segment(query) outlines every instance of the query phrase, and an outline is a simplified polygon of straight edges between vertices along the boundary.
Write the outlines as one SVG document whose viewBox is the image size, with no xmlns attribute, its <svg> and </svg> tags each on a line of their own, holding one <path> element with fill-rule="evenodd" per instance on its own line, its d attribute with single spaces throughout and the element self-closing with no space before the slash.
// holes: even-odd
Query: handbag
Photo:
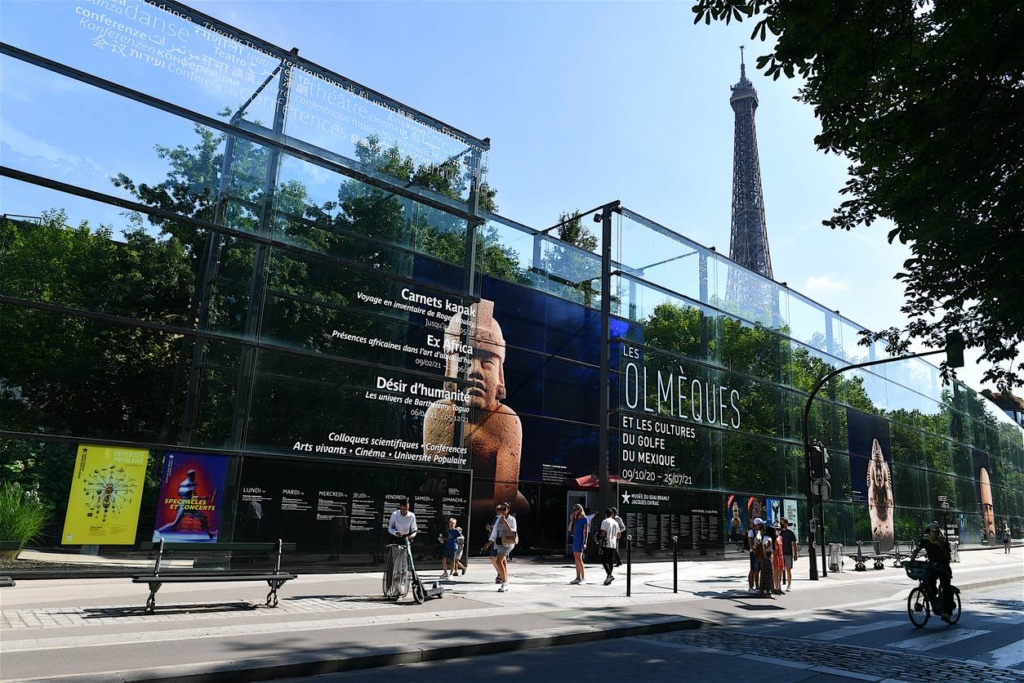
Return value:
<svg viewBox="0 0 1024 683">
<path fill-rule="evenodd" d="M 514 545 L 519 542 L 517 533 L 511 530 L 508 526 L 503 524 L 503 529 L 501 530 L 500 537 L 503 545 L 508 546 Z"/>
</svg>

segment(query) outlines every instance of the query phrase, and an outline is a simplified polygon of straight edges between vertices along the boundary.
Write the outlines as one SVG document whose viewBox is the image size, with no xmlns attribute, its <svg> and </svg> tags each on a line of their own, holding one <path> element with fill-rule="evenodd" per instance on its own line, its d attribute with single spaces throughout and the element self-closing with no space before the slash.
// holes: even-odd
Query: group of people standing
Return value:
<svg viewBox="0 0 1024 683">
<path fill-rule="evenodd" d="M 775 524 L 768 526 L 762 518 L 758 517 L 753 520 L 750 530 L 747 534 L 747 547 L 749 552 L 750 568 L 748 575 L 748 592 L 757 594 L 770 598 L 791 590 L 793 562 L 798 558 L 799 547 L 796 535 L 790 528 L 788 520 L 782 517 Z"/>
<path fill-rule="evenodd" d="M 610 585 L 615 579 L 613 572 L 615 567 L 621 566 L 621 559 L 618 552 L 618 542 L 625 529 L 625 525 L 619 516 L 616 508 L 611 507 L 606 509 L 599 529 L 594 536 L 601 552 L 601 561 L 606 574 L 604 585 Z M 571 511 L 568 527 L 568 541 L 572 548 L 576 574 L 576 578 L 569 583 L 573 585 L 586 585 L 584 556 L 591 533 L 591 523 L 592 517 L 588 517 L 582 504 L 575 504 Z"/>
</svg>

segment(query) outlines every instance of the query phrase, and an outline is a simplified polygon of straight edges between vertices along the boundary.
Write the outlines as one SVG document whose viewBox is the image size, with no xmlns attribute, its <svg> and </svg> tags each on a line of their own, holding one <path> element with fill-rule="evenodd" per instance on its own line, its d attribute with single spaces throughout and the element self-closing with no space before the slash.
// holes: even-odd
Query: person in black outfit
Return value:
<svg viewBox="0 0 1024 683">
<path fill-rule="evenodd" d="M 910 559 L 915 559 L 922 550 L 926 553 L 929 563 L 927 580 L 933 594 L 933 603 L 936 579 L 942 592 L 942 603 L 940 611 L 940 618 L 945 621 L 949 620 L 953 607 L 952 593 L 950 589 L 951 581 L 951 569 L 950 565 L 951 549 L 947 540 L 940 535 L 938 522 L 931 522 L 927 528 L 927 532 L 920 540 Z"/>
</svg>

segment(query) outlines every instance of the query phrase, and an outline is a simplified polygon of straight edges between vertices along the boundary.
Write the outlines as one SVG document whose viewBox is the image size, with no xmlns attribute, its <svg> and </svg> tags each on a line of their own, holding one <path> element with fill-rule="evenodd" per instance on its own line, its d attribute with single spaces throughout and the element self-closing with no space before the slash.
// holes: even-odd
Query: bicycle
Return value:
<svg viewBox="0 0 1024 683">
<path fill-rule="evenodd" d="M 908 559 L 903 561 L 903 566 L 909 578 L 919 581 L 917 588 L 912 589 L 908 597 L 907 609 L 910 620 L 916 628 L 923 628 L 929 620 L 932 611 L 940 611 L 943 597 L 941 585 L 937 596 L 931 597 L 934 586 L 934 581 L 930 573 L 929 561 Z M 961 610 L 960 589 L 950 583 L 948 590 L 952 592 L 952 608 L 948 624 L 956 624 L 961 616 Z"/>
<path fill-rule="evenodd" d="M 400 543 L 391 544 L 387 545 L 387 555 L 382 582 L 382 591 L 385 599 L 397 601 L 405 597 L 411 590 L 414 601 L 418 604 L 422 604 L 427 598 L 441 598 L 445 589 L 435 582 L 432 588 L 428 588 L 416 574 L 411 546 L 408 539 L 402 539 Z"/>
</svg>

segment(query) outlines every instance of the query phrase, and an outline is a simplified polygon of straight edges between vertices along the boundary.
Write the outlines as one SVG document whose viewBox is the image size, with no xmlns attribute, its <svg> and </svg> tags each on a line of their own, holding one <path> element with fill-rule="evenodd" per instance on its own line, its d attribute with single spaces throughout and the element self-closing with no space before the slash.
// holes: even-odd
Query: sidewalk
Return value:
<svg viewBox="0 0 1024 683">
<path fill-rule="evenodd" d="M 914 585 L 901 569 L 844 571 L 810 582 L 806 557 L 802 556 L 794 569 L 793 591 L 772 601 L 746 593 L 746 560 L 679 562 L 678 593 L 673 593 L 672 562 L 633 565 L 630 597 L 626 597 L 626 566 L 619 569 L 615 583 L 603 587 L 601 567 L 588 565 L 588 586 L 568 585 L 575 574 L 571 563 L 537 563 L 522 557 L 510 565 L 510 593 L 497 593 L 491 566 L 476 560 L 464 577 L 442 583 L 448 589 L 443 598 L 416 605 L 410 597 L 397 604 L 380 600 L 380 574 L 301 575 L 280 590 L 280 605 L 274 610 L 263 605 L 267 586 L 255 583 L 169 584 L 160 589 L 157 613 L 143 614 L 147 589 L 126 579 L 21 580 L 16 587 L 0 589 L 0 679 L 6 682 L 61 679 L 77 683 L 140 680 L 189 681 L 252 681 L 308 675 L 689 628 L 741 620 L 777 618 L 781 612 L 792 613 L 896 601 Z M 1024 583 L 1024 553 L 1019 545 L 1008 555 L 999 549 L 960 550 L 960 563 L 954 564 L 954 582 L 963 591 L 1012 582 Z"/>
</svg>

